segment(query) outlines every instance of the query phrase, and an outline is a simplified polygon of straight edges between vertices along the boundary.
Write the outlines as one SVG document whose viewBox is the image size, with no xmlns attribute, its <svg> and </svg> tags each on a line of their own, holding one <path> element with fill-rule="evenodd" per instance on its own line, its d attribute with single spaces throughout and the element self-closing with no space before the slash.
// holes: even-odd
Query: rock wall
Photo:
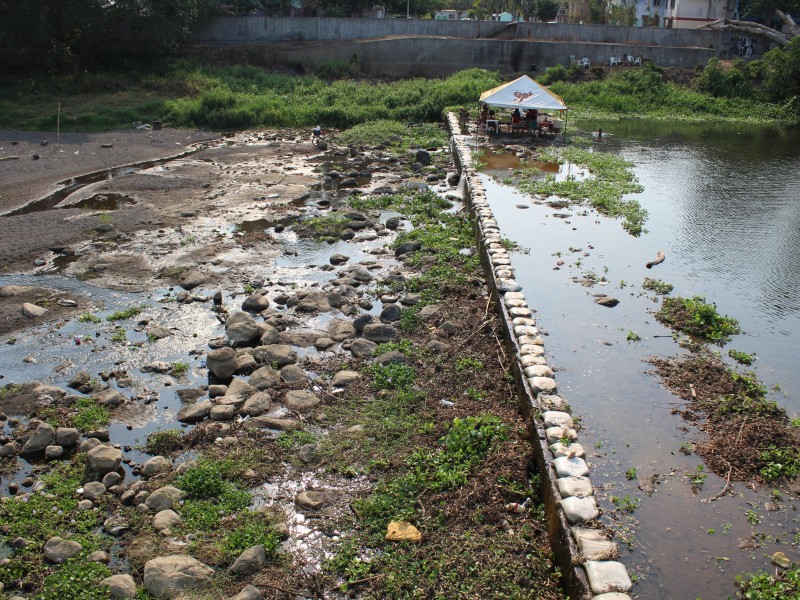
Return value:
<svg viewBox="0 0 800 600">
<path fill-rule="evenodd" d="M 505 338 L 518 384 L 519 407 L 528 424 L 529 438 L 542 479 L 542 488 L 549 534 L 557 563 L 563 574 L 565 591 L 572 598 L 594 598 L 606 600 L 628 600 L 632 583 L 624 565 L 615 560 L 619 554 L 616 543 L 607 539 L 601 530 L 592 528 L 600 514 L 585 458 L 585 451 L 579 442 L 568 401 L 559 395 L 553 370 L 547 363 L 543 341 L 521 286 L 516 282 L 509 254 L 501 242 L 501 233 L 490 207 L 478 173 L 474 167 L 468 136 L 461 135 L 456 114 L 450 113 L 448 117 L 453 155 L 466 183 L 466 199 L 475 219 L 476 241 L 483 263 L 488 285 L 505 325 Z"/>
</svg>

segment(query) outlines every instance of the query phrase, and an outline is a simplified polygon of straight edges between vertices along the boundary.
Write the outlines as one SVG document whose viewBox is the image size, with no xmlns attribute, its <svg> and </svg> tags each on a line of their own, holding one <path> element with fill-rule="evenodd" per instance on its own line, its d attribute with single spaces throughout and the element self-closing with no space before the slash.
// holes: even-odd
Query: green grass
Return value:
<svg viewBox="0 0 800 600">
<path fill-rule="evenodd" d="M 27 130 L 56 130 L 58 103 L 61 104 L 61 131 L 99 131 L 130 127 L 131 122 L 161 120 L 172 126 L 199 127 L 215 130 L 226 130 L 259 127 L 301 127 L 317 125 L 345 128 L 382 118 L 403 123 L 439 120 L 447 107 L 474 102 L 481 92 L 500 83 L 499 75 L 475 68 L 443 79 L 409 79 L 388 83 L 342 79 L 330 82 L 317 77 L 276 74 L 253 66 L 241 65 L 214 67 L 192 60 L 176 60 L 161 64 L 150 72 L 100 73 L 2 82 L 0 94 L 0 128 Z"/>
<path fill-rule="evenodd" d="M 437 492 L 448 490 L 466 483 L 469 472 L 488 455 L 495 443 L 507 439 L 507 428 L 499 418 L 489 415 L 475 417 L 457 418 L 451 424 L 446 435 L 439 440 L 440 448 L 435 450 L 421 449 L 414 452 L 407 460 L 408 469 L 406 473 L 390 480 L 379 483 L 374 493 L 354 504 L 362 521 L 370 528 L 381 532 L 390 520 L 413 520 L 417 512 L 416 498 L 424 491 Z"/>
<path fill-rule="evenodd" d="M 124 320 L 129 319 L 141 313 L 144 307 L 134 306 L 122 311 L 117 311 L 106 317 L 106 321 L 111 321 Z"/>
<path fill-rule="evenodd" d="M 713 121 L 743 121 L 756 122 L 779 121 L 794 121 L 798 117 L 780 105 L 751 99 L 718 97 L 666 81 L 660 70 L 648 64 L 641 68 L 624 70 L 600 80 L 577 83 L 555 81 L 549 89 L 562 97 L 578 118 L 641 117 L 656 119 L 702 122 Z"/>
<path fill-rule="evenodd" d="M 77 506 L 80 499 L 74 492 L 82 485 L 84 470 L 83 460 L 81 455 L 72 462 L 60 462 L 53 470 L 41 477 L 46 487 L 46 494 L 31 494 L 28 498 L 12 497 L 0 504 L 0 520 L 7 529 L 4 533 L 5 539 L 12 539 L 18 536 L 24 537 L 29 543 L 26 547 L 17 551 L 6 561 L 0 562 L 0 580 L 10 587 L 12 582 L 24 583 L 36 597 L 49 599 L 86 597 L 90 600 L 106 596 L 93 595 L 79 596 L 79 592 L 85 588 L 94 586 L 108 574 L 107 569 L 88 566 L 85 557 L 88 553 L 101 548 L 103 543 L 96 532 L 97 516 L 94 511 L 78 511 Z M 81 543 L 83 550 L 80 556 L 62 565 L 51 565 L 46 563 L 43 556 L 43 546 L 47 540 L 55 535 Z"/>
<path fill-rule="evenodd" d="M 588 169 L 590 176 L 584 179 L 569 179 L 558 182 L 552 174 L 540 180 L 540 171 L 536 169 L 523 169 L 523 178 L 520 182 L 520 189 L 525 192 L 545 196 L 555 196 L 575 202 L 587 202 L 600 213 L 612 217 L 620 217 L 624 218 L 623 227 L 632 235 L 637 236 L 646 232 L 643 226 L 647 218 L 647 212 L 637 201 L 623 198 L 627 194 L 640 193 L 644 189 L 637 181 L 631 170 L 633 164 L 614 154 L 575 147 L 568 147 L 559 149 L 553 149 L 541 156 L 541 161 L 568 161 L 573 164 Z"/>
<path fill-rule="evenodd" d="M 76 411 L 70 418 L 72 426 L 84 432 L 95 430 L 110 423 L 110 414 L 107 408 L 99 404 L 92 398 L 79 398 L 75 404 Z"/>
</svg>

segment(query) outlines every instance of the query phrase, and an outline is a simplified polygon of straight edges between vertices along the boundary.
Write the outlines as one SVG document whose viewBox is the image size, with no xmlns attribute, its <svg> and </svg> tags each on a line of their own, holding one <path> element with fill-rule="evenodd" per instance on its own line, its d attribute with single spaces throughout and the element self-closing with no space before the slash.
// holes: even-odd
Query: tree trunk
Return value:
<svg viewBox="0 0 800 600">
<path fill-rule="evenodd" d="M 775 30 L 764 25 L 748 21 L 742 21 L 729 19 L 721 19 L 702 25 L 697 29 L 706 29 L 723 30 L 727 29 L 755 35 L 761 35 L 783 46 L 787 45 L 790 41 L 784 34 L 780 33 Z"/>
</svg>

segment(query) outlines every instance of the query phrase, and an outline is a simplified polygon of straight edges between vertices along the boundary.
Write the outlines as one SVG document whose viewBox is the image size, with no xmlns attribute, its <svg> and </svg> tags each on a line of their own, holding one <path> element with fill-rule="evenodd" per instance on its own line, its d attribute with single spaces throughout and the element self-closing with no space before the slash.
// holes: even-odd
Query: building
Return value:
<svg viewBox="0 0 800 600">
<path fill-rule="evenodd" d="M 667 5 L 663 19 L 665 27 L 680 28 L 684 29 L 695 28 L 705 23 L 725 18 L 732 18 L 736 7 L 736 0 L 659 0 Z"/>
</svg>

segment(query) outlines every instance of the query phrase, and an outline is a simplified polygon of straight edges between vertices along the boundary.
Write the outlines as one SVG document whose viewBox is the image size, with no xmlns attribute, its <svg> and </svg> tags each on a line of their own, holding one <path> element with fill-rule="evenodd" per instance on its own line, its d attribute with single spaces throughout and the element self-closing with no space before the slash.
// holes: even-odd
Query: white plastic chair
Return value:
<svg viewBox="0 0 800 600">
<path fill-rule="evenodd" d="M 577 60 L 575 55 L 570 55 L 569 59 L 570 65 L 570 66 L 577 63 Z"/>
<path fill-rule="evenodd" d="M 588 58 L 582 58 L 580 62 L 581 69 L 582 68 L 589 68 L 590 66 L 590 62 Z"/>
<path fill-rule="evenodd" d="M 610 66 L 612 67 L 617 66 L 621 64 L 621 59 L 617 57 L 612 56 L 609 60 L 610 60 Z"/>
<path fill-rule="evenodd" d="M 634 65 L 639 66 L 641 66 L 641 57 L 636 57 L 634 61 Z"/>
</svg>

